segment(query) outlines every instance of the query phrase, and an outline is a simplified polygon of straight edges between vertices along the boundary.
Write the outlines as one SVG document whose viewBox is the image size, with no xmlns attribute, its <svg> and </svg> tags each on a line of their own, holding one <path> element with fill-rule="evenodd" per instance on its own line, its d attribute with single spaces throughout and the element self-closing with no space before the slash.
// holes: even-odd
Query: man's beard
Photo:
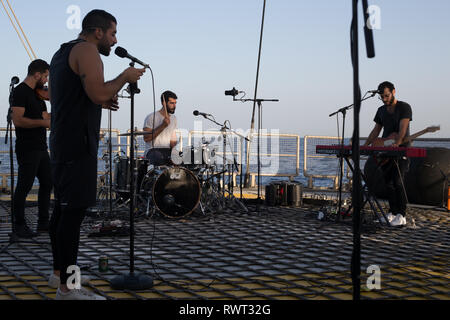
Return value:
<svg viewBox="0 0 450 320">
<path fill-rule="evenodd" d="M 99 42 L 98 47 L 99 53 L 105 56 L 109 56 L 110 54 L 110 49 L 111 47 L 107 41 L 105 40 L 106 41 Z"/>
<path fill-rule="evenodd" d="M 395 101 L 395 97 L 393 95 L 392 98 L 390 100 L 388 105 L 391 106 L 392 106 L 394 101 Z"/>
<path fill-rule="evenodd" d="M 39 80 L 36 84 L 36 89 L 43 89 L 44 87 L 44 83 L 43 83 L 40 81 Z"/>
<path fill-rule="evenodd" d="M 167 110 L 169 114 L 174 114 L 175 113 L 175 109 L 171 109 L 173 110 L 169 109 Z"/>
</svg>

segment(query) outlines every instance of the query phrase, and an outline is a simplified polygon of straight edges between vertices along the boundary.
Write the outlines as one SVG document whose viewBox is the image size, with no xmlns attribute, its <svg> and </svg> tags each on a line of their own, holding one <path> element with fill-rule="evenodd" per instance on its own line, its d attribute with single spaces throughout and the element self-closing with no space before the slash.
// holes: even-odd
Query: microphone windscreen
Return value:
<svg viewBox="0 0 450 320">
<path fill-rule="evenodd" d="M 193 115 L 198 116 L 199 115 L 199 111 L 198 110 L 194 110 L 196 111 L 193 111 Z"/>
<path fill-rule="evenodd" d="M 126 49 L 123 48 L 119 46 L 115 50 L 115 54 L 120 57 L 123 58 L 125 58 L 127 55 L 128 54 Z"/>
</svg>

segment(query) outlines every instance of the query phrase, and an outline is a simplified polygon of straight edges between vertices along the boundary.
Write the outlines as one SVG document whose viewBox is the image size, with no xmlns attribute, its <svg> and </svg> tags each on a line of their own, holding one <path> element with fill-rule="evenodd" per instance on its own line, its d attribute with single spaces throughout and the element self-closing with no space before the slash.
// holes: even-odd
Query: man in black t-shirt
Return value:
<svg viewBox="0 0 450 320">
<path fill-rule="evenodd" d="M 25 238 L 30 238 L 38 235 L 27 226 L 24 215 L 24 210 L 26 197 L 33 185 L 36 176 L 39 181 L 38 206 L 38 221 L 37 232 L 48 232 L 49 228 L 49 211 L 50 195 L 52 187 L 49 155 L 47 149 L 46 128 L 50 128 L 50 114 L 47 112 L 46 103 L 37 96 L 35 89 L 42 89 L 47 82 L 49 73 L 49 66 L 47 62 L 38 59 L 31 62 L 28 68 L 28 74 L 25 80 L 15 88 L 13 93 L 12 108 L 12 119 L 15 127 L 16 137 L 16 142 L 15 149 L 18 165 L 18 180 L 14 195 L 13 213 L 14 217 L 14 231 L 17 236 Z"/>
<path fill-rule="evenodd" d="M 405 147 L 410 146 L 411 142 L 403 142 L 404 139 L 410 135 L 410 121 L 412 121 L 412 111 L 410 105 L 395 98 L 395 88 L 393 84 L 389 82 L 384 82 L 379 85 L 378 90 L 381 99 L 385 104 L 378 109 L 374 119 L 375 126 L 364 145 L 366 146 L 372 144 L 376 141 L 381 130 L 384 128 L 382 138 L 392 138 L 394 142 L 391 147 Z M 404 177 L 409 168 L 409 159 L 403 157 L 399 158 L 393 158 L 381 165 L 387 189 L 390 211 L 387 217 L 392 226 L 401 226 L 406 224 L 406 202 L 407 204 L 406 189 L 404 183 Z"/>
</svg>

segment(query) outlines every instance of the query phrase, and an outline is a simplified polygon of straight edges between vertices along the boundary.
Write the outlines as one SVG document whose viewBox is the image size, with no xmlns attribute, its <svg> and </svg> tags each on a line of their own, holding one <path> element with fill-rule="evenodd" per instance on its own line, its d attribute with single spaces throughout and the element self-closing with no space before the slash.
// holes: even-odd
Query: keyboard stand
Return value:
<svg viewBox="0 0 450 320">
<path fill-rule="evenodd" d="M 362 171 L 360 171 L 361 178 L 364 184 L 362 191 L 364 200 L 361 208 L 364 208 L 367 203 L 368 203 L 379 221 L 381 225 L 385 224 L 390 227 L 391 225 L 386 216 L 379 202 L 375 196 L 370 191 L 368 187 L 366 177 Z M 349 159 L 349 155 L 343 155 L 344 158 L 353 174 L 354 174 L 354 169 Z M 345 211 L 344 217 L 348 215 L 351 210 L 353 209 L 353 205 L 349 205 L 351 206 Z M 340 216 L 339 212 L 336 219 L 339 220 Z M 336 156 L 341 157 L 341 154 Z M 379 210 L 379 214 L 378 211 L 376 211 Z M 381 219 L 384 218 L 384 222 L 383 219 Z"/>
</svg>

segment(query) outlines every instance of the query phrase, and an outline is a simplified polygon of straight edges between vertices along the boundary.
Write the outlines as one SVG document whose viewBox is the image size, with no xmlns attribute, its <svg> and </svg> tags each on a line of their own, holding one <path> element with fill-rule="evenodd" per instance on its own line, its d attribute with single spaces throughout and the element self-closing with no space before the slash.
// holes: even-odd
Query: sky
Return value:
<svg viewBox="0 0 450 320">
<path fill-rule="evenodd" d="M 188 130 L 193 129 L 196 121 L 206 129 L 219 129 L 216 125 L 192 115 L 194 110 L 212 114 L 218 122 L 230 121 L 233 129 L 250 129 L 253 103 L 234 102 L 224 91 L 234 88 L 246 92 L 246 99 L 254 96 L 263 0 L 182 0 L 86 1 L 45 0 L 39 1 L 9 0 L 37 56 L 49 62 L 61 44 L 76 38 L 80 30 L 68 27 L 67 23 L 73 14 L 66 12 L 70 6 L 77 6 L 81 12 L 81 19 L 92 9 L 103 9 L 113 14 L 118 20 L 118 45 L 151 66 L 154 74 L 157 106 L 159 110 L 159 95 L 166 89 L 178 94 L 177 115 L 179 127 Z M 279 102 L 264 102 L 262 108 L 262 127 L 290 134 L 336 136 L 338 132 L 336 117 L 329 117 L 330 113 L 353 103 L 353 73 L 350 54 L 350 26 L 352 14 L 351 0 L 267 0 L 265 18 L 258 91 L 258 99 L 279 99 Z M 409 102 L 413 111 L 411 134 L 432 125 L 441 125 L 441 130 L 423 137 L 450 138 L 450 109 L 447 92 L 450 81 L 450 0 L 369 0 L 369 4 L 380 10 L 373 17 L 376 58 L 368 59 L 365 51 L 361 2 L 359 10 L 360 34 L 360 83 L 362 94 L 377 87 L 380 82 L 387 80 L 395 83 L 398 100 Z M 23 81 L 30 59 L 2 7 L 0 27 L 2 37 L 0 91 L 0 127 L 6 127 L 10 78 L 15 75 Z M 152 81 L 148 71 L 138 84 L 142 93 L 136 96 L 134 125 L 141 129 L 146 115 L 153 111 Z M 363 103 L 360 115 L 360 136 L 367 136 L 374 125 L 373 118 L 381 102 L 375 97 Z M 113 79 L 128 67 L 128 61 L 112 54 L 108 57 L 103 57 L 106 80 Z M 130 128 L 130 100 L 120 99 L 120 110 L 113 114 L 112 127 L 123 131 Z M 353 109 L 346 114 L 346 137 L 350 137 L 353 129 Z M 102 127 L 107 128 L 108 112 L 103 112 Z M 343 119 L 339 116 L 339 129 Z"/>
</svg>

